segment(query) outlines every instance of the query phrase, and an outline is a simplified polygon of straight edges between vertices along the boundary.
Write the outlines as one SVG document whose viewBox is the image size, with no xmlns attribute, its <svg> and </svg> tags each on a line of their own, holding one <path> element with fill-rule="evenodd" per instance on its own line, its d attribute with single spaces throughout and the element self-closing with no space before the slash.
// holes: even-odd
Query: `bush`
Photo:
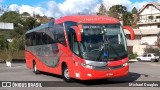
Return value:
<svg viewBox="0 0 160 90">
<path fill-rule="evenodd" d="M 137 55 L 138 57 L 137 53 L 129 52 L 128 55 L 129 59 L 136 59 Z"/>
<path fill-rule="evenodd" d="M 159 56 L 160 56 L 160 49 L 158 48 L 148 47 L 150 48 L 146 48 L 144 49 L 145 53 L 154 53 Z"/>
</svg>

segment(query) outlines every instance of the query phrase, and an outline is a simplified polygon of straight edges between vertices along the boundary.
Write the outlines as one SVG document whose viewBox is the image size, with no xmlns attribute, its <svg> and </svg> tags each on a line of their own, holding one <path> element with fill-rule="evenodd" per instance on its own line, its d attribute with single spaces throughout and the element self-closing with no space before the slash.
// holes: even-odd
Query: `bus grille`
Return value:
<svg viewBox="0 0 160 90">
<path fill-rule="evenodd" d="M 123 68 L 123 65 L 119 65 L 117 66 L 112 66 L 108 68 L 111 70 L 113 70 Z"/>
<path fill-rule="evenodd" d="M 99 66 L 94 66 L 94 69 L 101 70 L 103 70 L 110 69 L 106 66 L 101 66 L 97 67 Z"/>
<path fill-rule="evenodd" d="M 109 66 L 111 67 L 105 66 L 100 66 L 98 67 L 99 66 L 94 66 L 94 69 L 99 70 L 112 70 L 119 69 L 125 67 L 123 65 L 120 65 L 116 66 Z"/>
</svg>

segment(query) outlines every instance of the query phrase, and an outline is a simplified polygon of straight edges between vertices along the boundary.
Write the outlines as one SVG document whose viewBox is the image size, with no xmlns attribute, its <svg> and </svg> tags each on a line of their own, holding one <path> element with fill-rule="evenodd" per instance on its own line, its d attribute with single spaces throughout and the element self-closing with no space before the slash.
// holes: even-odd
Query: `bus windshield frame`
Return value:
<svg viewBox="0 0 160 90">
<path fill-rule="evenodd" d="M 127 48 L 125 35 L 123 30 L 120 24 L 83 24 L 82 35 L 82 40 L 79 44 L 81 54 L 82 58 L 86 60 L 99 61 L 105 61 L 116 60 L 120 60 L 127 57 L 128 56 L 127 52 Z"/>
</svg>

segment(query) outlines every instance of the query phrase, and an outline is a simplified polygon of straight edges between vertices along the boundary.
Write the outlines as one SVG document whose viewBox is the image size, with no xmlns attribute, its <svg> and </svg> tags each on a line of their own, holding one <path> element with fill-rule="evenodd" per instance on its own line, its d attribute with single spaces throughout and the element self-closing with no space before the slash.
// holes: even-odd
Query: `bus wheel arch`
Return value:
<svg viewBox="0 0 160 90">
<path fill-rule="evenodd" d="M 62 78 L 65 80 L 63 81 L 70 82 L 72 81 L 72 79 L 69 75 L 69 72 L 67 64 L 64 62 L 62 62 Z"/>
</svg>

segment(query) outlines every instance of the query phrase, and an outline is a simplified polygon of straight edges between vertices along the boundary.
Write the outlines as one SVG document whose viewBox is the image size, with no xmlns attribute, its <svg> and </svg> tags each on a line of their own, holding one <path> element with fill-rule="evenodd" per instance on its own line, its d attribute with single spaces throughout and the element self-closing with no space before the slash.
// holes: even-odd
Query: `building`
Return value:
<svg viewBox="0 0 160 90">
<path fill-rule="evenodd" d="M 157 39 L 157 36 L 160 31 L 160 2 L 151 2 L 153 3 L 148 3 L 142 7 L 138 13 L 138 17 L 139 19 L 137 23 L 138 29 L 133 30 L 135 31 L 135 35 L 138 36 L 139 39 L 141 39 L 141 41 L 142 42 L 142 39 L 147 39 L 148 37 L 148 41 L 149 43 L 152 37 L 152 40 L 155 36 Z M 157 44 L 153 44 L 151 45 L 155 45 Z M 141 35 L 141 38 L 140 37 L 139 35 Z M 144 43 L 142 43 L 140 43 L 142 44 Z"/>
<path fill-rule="evenodd" d="M 156 43 L 160 43 L 160 42 L 159 42 L 157 41 L 158 39 L 157 36 L 160 31 L 160 3 L 148 3 L 145 5 L 139 10 L 138 15 L 138 19 L 137 24 L 138 28 L 133 30 L 135 31 L 134 32 L 135 36 L 134 40 L 130 40 L 130 32 L 129 32 L 126 30 L 125 30 L 129 51 L 134 51 L 132 52 L 139 54 L 137 55 L 142 55 L 144 52 L 144 48 L 149 47 L 147 46 L 152 46 L 154 47 L 158 44 Z M 160 37 L 160 34 L 159 35 Z M 159 40 L 160 41 L 160 38 Z"/>
<path fill-rule="evenodd" d="M 137 24 L 139 29 L 158 29 L 159 28 L 160 30 L 160 3 L 154 2 L 156 3 L 149 3 L 143 6 L 141 10 L 138 12 L 139 18 L 138 23 Z"/>
<path fill-rule="evenodd" d="M 135 37 L 134 35 L 134 40 L 131 40 L 130 33 L 128 30 L 124 30 L 124 31 L 126 34 L 127 42 L 128 50 L 138 54 L 138 55 L 142 55 L 144 52 L 144 47 L 145 49 L 148 45 L 151 46 L 155 46 L 157 43 L 157 39 L 154 38 L 157 38 L 157 34 L 159 33 L 160 29 L 133 29 L 134 31 Z M 160 39 L 159 40 L 160 42 Z"/>
</svg>

